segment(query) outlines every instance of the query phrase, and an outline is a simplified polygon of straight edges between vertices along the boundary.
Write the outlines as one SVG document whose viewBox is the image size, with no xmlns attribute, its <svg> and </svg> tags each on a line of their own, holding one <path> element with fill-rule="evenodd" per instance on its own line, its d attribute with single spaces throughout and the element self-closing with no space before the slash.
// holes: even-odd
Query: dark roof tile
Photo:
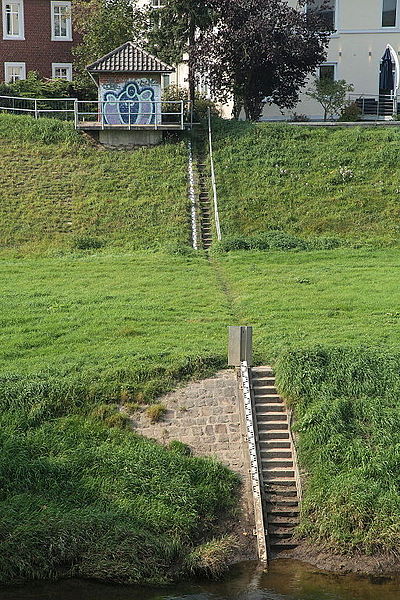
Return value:
<svg viewBox="0 0 400 600">
<path fill-rule="evenodd" d="M 158 72 L 162 73 L 176 71 L 173 67 L 163 62 L 131 42 L 126 43 L 102 57 L 90 65 L 86 67 L 88 71 L 93 73 L 116 72 L 124 73 L 131 72 Z"/>
</svg>

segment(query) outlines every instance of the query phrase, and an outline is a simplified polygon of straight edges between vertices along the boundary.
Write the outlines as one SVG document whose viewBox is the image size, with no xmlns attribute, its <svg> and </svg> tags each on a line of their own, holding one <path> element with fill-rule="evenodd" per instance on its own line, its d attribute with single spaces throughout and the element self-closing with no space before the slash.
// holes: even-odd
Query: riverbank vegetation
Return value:
<svg viewBox="0 0 400 600">
<path fill-rule="evenodd" d="M 157 148 L 122 154 L 98 149 L 77 135 L 67 123 L 0 116 L 1 162 L 6 179 L 0 205 L 1 338 L 0 351 L 0 531 L 3 542 L 0 578 L 4 581 L 75 575 L 125 582 L 159 582 L 175 579 L 187 572 L 213 572 L 229 546 L 227 538 L 214 539 L 220 514 L 233 514 L 238 479 L 212 459 L 198 459 L 135 436 L 119 408 L 124 404 L 128 412 L 149 404 L 160 410 L 159 396 L 187 379 L 204 377 L 226 365 L 226 334 L 228 324 L 253 324 L 256 362 L 276 364 L 280 388 L 293 401 L 298 419 L 301 464 L 306 476 L 302 535 L 316 538 L 337 551 L 392 551 L 398 541 L 398 378 L 400 327 L 397 296 L 400 256 L 397 247 L 376 248 L 391 243 L 397 224 L 392 186 L 382 165 L 375 167 L 384 182 L 364 221 L 355 218 L 358 204 L 349 195 L 346 228 L 340 229 L 327 195 L 301 196 L 301 186 L 292 184 L 300 205 L 288 202 L 286 209 L 291 218 L 279 220 L 279 205 L 272 210 L 279 231 L 268 231 L 269 211 L 249 214 L 237 225 L 229 208 L 231 186 L 237 185 L 225 159 L 244 143 L 266 149 L 258 158 L 260 169 L 267 169 L 268 152 L 284 152 L 278 136 L 272 150 L 266 141 L 277 126 L 225 124 L 226 150 L 217 137 L 223 227 L 226 233 L 237 231 L 242 242 L 215 247 L 208 258 L 184 245 L 189 235 L 186 214 L 185 145 L 166 143 Z M 317 151 L 346 138 L 334 133 L 295 130 L 292 151 L 297 147 L 299 172 L 309 177 L 299 157 L 305 143 L 317 169 Z M 311 222 L 318 211 L 318 197 L 330 215 L 329 226 L 311 228 L 299 219 L 301 202 Z M 392 132 L 373 130 L 361 131 L 367 146 Z M 369 194 L 366 184 L 349 176 L 347 192 Z M 248 172 L 241 162 L 242 179 L 253 177 L 257 150 L 250 149 Z M 282 135 L 288 145 L 289 129 L 283 126 Z M 256 185 L 274 193 L 264 180 Z M 396 151 L 388 139 L 389 154 Z"/>
<path fill-rule="evenodd" d="M 279 388 L 292 403 L 296 417 L 296 428 L 299 438 L 299 457 L 305 484 L 300 535 L 318 542 L 339 553 L 359 551 L 369 554 L 397 553 L 400 541 L 400 407 L 399 402 L 400 380 L 400 351 L 392 353 L 382 350 L 373 351 L 364 347 L 353 349 L 341 347 L 314 347 L 309 349 L 297 350 L 282 355 L 277 365 L 277 379 Z"/>
</svg>

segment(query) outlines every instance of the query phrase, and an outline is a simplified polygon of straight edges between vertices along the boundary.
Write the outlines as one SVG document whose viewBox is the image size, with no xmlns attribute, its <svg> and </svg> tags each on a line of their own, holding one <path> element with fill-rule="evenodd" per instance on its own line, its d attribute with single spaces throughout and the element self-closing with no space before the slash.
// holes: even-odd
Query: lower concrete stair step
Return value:
<svg viewBox="0 0 400 600">
<path fill-rule="evenodd" d="M 289 509 L 291 510 L 298 507 L 299 504 L 297 499 L 285 499 L 281 498 L 272 500 L 272 497 L 267 503 L 267 510 L 284 509 Z"/>
<path fill-rule="evenodd" d="M 292 538 L 294 534 L 295 526 L 296 525 L 291 525 L 288 527 L 280 525 L 269 525 L 268 531 L 271 539 L 276 538 Z"/>
<path fill-rule="evenodd" d="M 263 431 L 259 431 L 259 440 L 261 441 L 265 441 L 269 442 L 278 441 L 285 442 L 289 441 L 289 434 L 287 430 L 278 431 L 268 430 L 261 430 Z"/>
<path fill-rule="evenodd" d="M 295 540 L 291 539 L 276 539 L 276 538 L 270 540 L 270 544 L 269 544 L 272 551 L 276 553 L 279 552 L 296 548 L 298 544 Z"/>
<path fill-rule="evenodd" d="M 272 450 L 289 449 L 291 448 L 291 444 L 289 440 L 273 439 L 274 440 L 270 439 L 266 438 L 268 439 L 260 439 L 259 441 L 261 450 Z"/>
<path fill-rule="evenodd" d="M 286 477 L 290 477 L 294 478 L 294 470 L 286 469 L 266 469 L 262 468 L 262 472 L 264 479 L 267 484 L 270 479 L 275 479 L 281 477 L 281 478 Z"/>
<path fill-rule="evenodd" d="M 299 520 L 297 517 L 280 516 L 276 515 L 272 515 L 268 520 L 268 525 L 271 526 L 293 527 L 297 527 Z"/>
<path fill-rule="evenodd" d="M 276 459 L 284 460 L 286 459 L 290 460 L 293 466 L 292 453 L 290 449 L 287 450 L 274 448 L 264 448 L 263 443 L 260 443 L 260 454 L 262 458 L 267 460 Z"/>
<path fill-rule="evenodd" d="M 283 431 L 288 431 L 289 427 L 288 422 L 282 422 L 277 421 L 275 422 L 262 422 L 258 424 L 258 428 L 259 432 L 266 431 L 276 431 L 274 432 Z"/>
</svg>

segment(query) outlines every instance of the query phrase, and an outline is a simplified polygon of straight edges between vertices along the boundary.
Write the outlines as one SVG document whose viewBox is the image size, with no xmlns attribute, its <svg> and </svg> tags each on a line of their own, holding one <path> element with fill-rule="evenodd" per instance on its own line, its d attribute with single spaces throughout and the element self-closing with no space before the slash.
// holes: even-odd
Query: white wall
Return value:
<svg viewBox="0 0 400 600">
<path fill-rule="evenodd" d="M 383 0 L 336 0 L 336 23 L 337 31 L 332 34 L 326 62 L 336 64 L 336 78 L 345 80 L 354 85 L 354 93 L 359 94 L 376 95 L 379 91 L 379 80 L 380 62 L 388 44 L 393 48 L 396 58 L 400 57 L 400 0 L 398 0 L 397 19 L 396 27 L 382 27 L 382 12 Z M 312 118 L 322 118 L 322 111 L 318 104 L 303 93 L 299 103 L 294 110 L 299 114 L 304 114 Z M 281 111 L 275 106 L 266 106 L 263 115 L 263 119 L 280 119 L 284 118 Z M 289 0 L 290 5 L 296 6 L 296 0 Z M 285 118 L 292 111 L 284 111 Z"/>
</svg>

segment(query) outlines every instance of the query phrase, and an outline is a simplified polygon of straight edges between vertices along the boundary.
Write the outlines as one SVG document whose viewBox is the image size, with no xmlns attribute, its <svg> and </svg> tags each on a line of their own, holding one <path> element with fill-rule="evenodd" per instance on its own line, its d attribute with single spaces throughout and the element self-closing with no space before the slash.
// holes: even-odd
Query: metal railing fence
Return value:
<svg viewBox="0 0 400 600">
<path fill-rule="evenodd" d="M 12 114 L 28 114 L 37 119 L 42 116 L 53 116 L 60 119 L 67 120 L 74 120 L 74 106 L 77 98 L 38 98 L 6 96 L 0 96 L 0 112 L 4 112 Z"/>
<path fill-rule="evenodd" d="M 185 117 L 188 113 L 187 103 L 183 100 L 175 101 L 139 101 L 133 100 L 111 101 L 107 100 L 77 101 L 75 103 L 75 125 L 77 128 L 90 124 L 94 127 L 105 129 L 123 127 L 130 129 L 140 127 L 150 127 L 156 129 L 161 126 L 174 126 L 183 130 L 185 126 Z"/>
<path fill-rule="evenodd" d="M 161 127 L 169 127 L 183 130 L 188 123 L 190 114 L 190 103 L 183 100 L 173 101 L 162 100 L 158 101 L 145 101 L 125 100 L 121 101 L 87 100 L 79 100 L 75 98 L 39 98 L 0 96 L 0 112 L 12 114 L 28 114 L 37 119 L 44 116 L 73 121 L 76 128 L 84 128 L 86 124 L 98 129 L 121 128 L 131 129 L 143 127 L 157 129 Z"/>
<path fill-rule="evenodd" d="M 381 95 L 367 94 L 361 94 L 351 93 L 349 96 L 349 100 L 355 103 L 359 107 L 362 116 L 371 117 L 390 117 L 399 114 L 400 108 L 400 102 L 397 94 L 389 95 L 379 94 Z"/>
</svg>

